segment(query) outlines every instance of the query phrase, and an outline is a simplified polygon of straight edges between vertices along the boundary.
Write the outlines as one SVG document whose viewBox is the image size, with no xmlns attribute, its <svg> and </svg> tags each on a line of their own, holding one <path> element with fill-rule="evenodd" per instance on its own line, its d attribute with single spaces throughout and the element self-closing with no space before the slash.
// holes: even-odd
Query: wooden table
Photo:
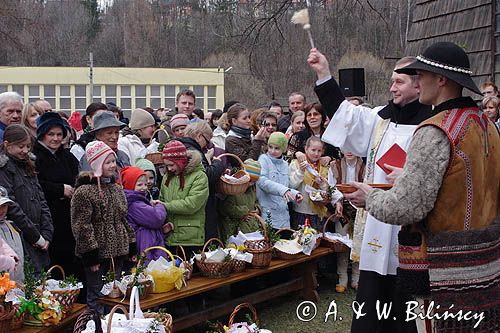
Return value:
<svg viewBox="0 0 500 333">
<path fill-rule="evenodd" d="M 303 255 L 294 260 L 273 260 L 268 268 L 248 268 L 244 272 L 232 274 L 226 278 L 219 278 L 213 279 L 200 276 L 194 276 L 188 281 L 188 285 L 180 290 L 175 290 L 165 293 L 151 294 L 140 302 L 142 310 L 155 307 L 229 285 L 274 272 L 287 268 L 291 268 L 290 279 L 283 283 L 237 298 L 198 312 L 190 314 L 181 318 L 174 318 L 174 331 L 179 331 L 214 318 L 230 313 L 235 306 L 241 303 L 246 302 L 255 304 L 299 290 L 303 299 L 315 302 L 319 301 L 319 296 L 316 290 L 317 284 L 315 273 L 318 259 L 333 252 L 332 249 L 320 247 L 309 256 Z M 112 299 L 104 296 L 98 302 L 111 306 L 121 304 L 128 307 L 130 300 Z"/>
<path fill-rule="evenodd" d="M 73 308 L 69 314 L 59 324 L 46 327 L 36 327 L 24 326 L 19 329 L 13 330 L 12 333 L 52 333 L 63 332 L 68 326 L 73 325 L 76 321 L 78 316 L 86 309 L 87 305 L 85 304 L 74 304 Z"/>
</svg>

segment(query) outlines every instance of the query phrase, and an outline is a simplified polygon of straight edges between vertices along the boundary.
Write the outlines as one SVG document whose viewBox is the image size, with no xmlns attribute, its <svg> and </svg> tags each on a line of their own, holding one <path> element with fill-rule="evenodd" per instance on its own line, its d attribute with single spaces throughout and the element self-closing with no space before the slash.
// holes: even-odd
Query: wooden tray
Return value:
<svg viewBox="0 0 500 333">
<path fill-rule="evenodd" d="M 356 191 L 358 189 L 353 186 L 348 184 L 337 184 L 336 187 L 340 192 L 345 193 L 352 193 Z M 374 188 L 385 190 L 388 190 L 392 188 L 393 186 L 393 184 L 367 184 L 370 186 Z"/>
</svg>

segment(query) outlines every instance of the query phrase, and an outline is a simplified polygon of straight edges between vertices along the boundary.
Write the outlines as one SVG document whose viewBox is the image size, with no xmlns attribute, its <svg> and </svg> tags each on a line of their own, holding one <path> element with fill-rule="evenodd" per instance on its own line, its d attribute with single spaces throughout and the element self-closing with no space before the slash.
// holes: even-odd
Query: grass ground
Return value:
<svg viewBox="0 0 500 333">
<path fill-rule="evenodd" d="M 318 278 L 318 286 L 317 290 L 321 300 L 313 306 L 311 302 L 304 303 L 303 299 L 297 294 L 290 294 L 255 305 L 260 322 L 260 327 L 268 329 L 275 333 L 320 333 L 324 332 L 333 333 L 339 333 L 350 332 L 352 313 L 351 305 L 355 298 L 355 290 L 349 289 L 344 293 L 340 294 L 335 292 L 336 276 L 332 278 Z M 207 328 L 204 324 L 182 332 L 185 333 L 202 333 L 207 332 Z M 217 299 L 222 300 L 227 297 L 222 290 L 212 294 L 212 302 L 218 302 Z M 229 315 L 218 319 L 219 323 L 227 323 Z M 239 313 L 237 320 L 243 320 Z M 331 314 L 327 316 L 326 315 L 330 310 Z"/>
<path fill-rule="evenodd" d="M 320 302 L 315 305 L 316 312 L 313 305 L 306 303 L 301 303 L 304 301 L 297 295 L 291 295 L 285 296 L 257 305 L 257 309 L 262 328 L 266 328 L 270 330 L 274 333 L 316 333 L 327 332 L 332 333 L 337 332 L 341 333 L 350 332 L 352 313 L 351 305 L 355 298 L 355 290 L 349 289 L 344 293 L 340 294 L 335 292 L 335 280 L 331 279 L 322 278 L 317 280 L 319 284 L 318 291 L 320 298 Z M 312 320 L 308 321 L 305 319 L 311 319 L 315 312 L 316 314 Z M 326 316 L 329 310 L 331 314 Z M 299 316 L 304 319 L 300 321 Z"/>
</svg>

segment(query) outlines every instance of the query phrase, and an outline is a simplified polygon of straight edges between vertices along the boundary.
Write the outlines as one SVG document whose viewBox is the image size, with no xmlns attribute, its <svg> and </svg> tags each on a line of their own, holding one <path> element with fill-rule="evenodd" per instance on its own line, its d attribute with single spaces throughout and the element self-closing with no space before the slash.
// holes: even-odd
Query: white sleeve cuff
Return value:
<svg viewBox="0 0 500 333">
<path fill-rule="evenodd" d="M 42 246 L 45 244 L 46 241 L 41 235 L 39 239 L 35 244 L 35 245 Z"/>
<path fill-rule="evenodd" d="M 316 86 L 318 86 L 326 82 L 332 78 L 332 76 L 330 75 L 322 79 L 317 80 L 316 82 Z"/>
</svg>

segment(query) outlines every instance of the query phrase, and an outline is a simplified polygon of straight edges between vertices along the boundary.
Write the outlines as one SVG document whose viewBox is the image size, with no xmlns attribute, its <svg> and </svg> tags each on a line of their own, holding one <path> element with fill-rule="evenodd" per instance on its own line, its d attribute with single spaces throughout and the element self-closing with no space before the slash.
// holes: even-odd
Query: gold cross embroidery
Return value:
<svg viewBox="0 0 500 333">
<path fill-rule="evenodd" d="M 382 245 L 379 244 L 379 240 L 375 238 L 373 238 L 373 241 L 369 242 L 368 241 L 368 246 L 369 244 L 371 248 L 374 253 L 378 252 L 378 250 L 382 248 Z"/>
</svg>

